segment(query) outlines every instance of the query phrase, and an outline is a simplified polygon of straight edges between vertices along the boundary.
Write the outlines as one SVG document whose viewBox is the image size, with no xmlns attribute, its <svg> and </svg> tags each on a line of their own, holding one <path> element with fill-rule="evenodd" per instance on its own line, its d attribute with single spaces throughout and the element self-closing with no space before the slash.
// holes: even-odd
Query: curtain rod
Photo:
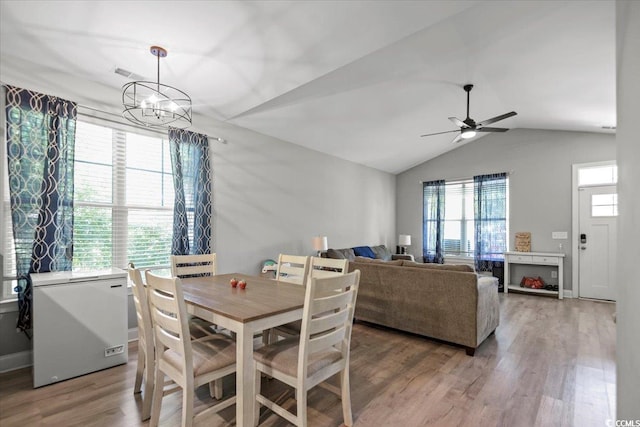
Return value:
<svg viewBox="0 0 640 427">
<path fill-rule="evenodd" d="M 466 176 L 468 177 L 451 178 L 445 179 L 445 183 L 449 183 L 453 182 L 462 181 L 473 180 L 473 176 Z M 511 171 L 504 171 L 496 172 L 482 173 L 482 175 L 491 175 L 495 174 L 504 173 L 508 176 L 510 176 L 514 174 L 515 173 L 512 169 Z M 435 181 L 432 179 L 428 180 L 419 180 L 419 184 L 424 184 L 426 182 Z"/>
<path fill-rule="evenodd" d="M 158 134 L 167 137 L 167 132 L 156 128 L 142 126 L 127 122 L 119 120 L 110 119 L 94 115 L 78 110 L 78 114 L 82 116 L 94 118 L 123 126 L 130 127 L 136 129 Z M 122 118 L 121 115 L 87 106 L 81 104 L 77 104 L 79 108 L 85 109 L 93 111 L 102 115 L 104 114 L 120 118 Z M 207 138 L 226 144 L 226 140 L 220 137 L 213 136 L 206 134 Z"/>
<path fill-rule="evenodd" d="M 78 110 L 78 114 L 82 116 L 94 118 L 119 125 L 133 128 L 139 130 L 143 130 L 147 132 L 155 133 L 161 135 L 166 136 L 166 133 L 156 128 L 141 126 L 121 120 L 110 119 Z M 101 110 L 96 108 L 84 105 L 76 102 L 76 105 L 80 108 L 92 111 L 100 114 L 101 115 L 107 115 L 123 119 L 123 117 L 119 114 Z M 204 134 L 210 139 L 226 144 L 228 142 L 223 138 Z M 1 86 L 8 86 L 6 85 L 14 86 L 13 84 L 9 84 L 3 81 L 0 81 Z"/>
</svg>

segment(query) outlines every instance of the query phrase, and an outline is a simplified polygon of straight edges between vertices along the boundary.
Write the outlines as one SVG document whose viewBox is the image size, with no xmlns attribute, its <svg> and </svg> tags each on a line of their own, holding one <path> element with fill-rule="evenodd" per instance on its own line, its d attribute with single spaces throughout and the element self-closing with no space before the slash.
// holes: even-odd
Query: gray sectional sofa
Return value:
<svg viewBox="0 0 640 427">
<path fill-rule="evenodd" d="M 472 356 L 485 339 L 493 333 L 499 324 L 498 278 L 477 275 L 468 265 L 425 264 L 404 260 L 388 260 L 354 256 L 349 263 L 349 271 L 361 270 L 360 285 L 355 313 L 356 319 L 445 341 L 463 346 L 468 354 Z M 335 250 L 328 250 L 327 255 L 337 257 Z"/>
</svg>

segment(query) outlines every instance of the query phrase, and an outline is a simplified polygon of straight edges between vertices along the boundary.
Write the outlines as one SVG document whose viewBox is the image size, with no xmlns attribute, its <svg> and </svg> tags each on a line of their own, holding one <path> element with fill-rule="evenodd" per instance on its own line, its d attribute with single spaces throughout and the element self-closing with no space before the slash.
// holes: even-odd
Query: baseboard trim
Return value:
<svg viewBox="0 0 640 427">
<path fill-rule="evenodd" d="M 0 373 L 8 372 L 11 371 L 27 367 L 32 366 L 32 350 L 23 351 L 0 356 Z"/>
<path fill-rule="evenodd" d="M 134 328 L 132 328 L 128 329 L 128 340 L 129 342 L 138 340 L 138 328 L 136 327 Z"/>
<path fill-rule="evenodd" d="M 563 295 L 564 298 L 574 298 L 572 290 L 564 290 Z"/>
</svg>

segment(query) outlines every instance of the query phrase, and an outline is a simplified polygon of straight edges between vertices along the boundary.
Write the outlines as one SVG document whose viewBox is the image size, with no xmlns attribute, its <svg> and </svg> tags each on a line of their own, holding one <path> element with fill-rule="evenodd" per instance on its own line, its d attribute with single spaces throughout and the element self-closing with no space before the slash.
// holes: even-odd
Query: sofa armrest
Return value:
<svg viewBox="0 0 640 427">
<path fill-rule="evenodd" d="M 415 261 L 414 256 L 411 254 L 392 254 L 392 260 L 400 260 Z"/>
<path fill-rule="evenodd" d="M 477 318 L 477 343 L 478 347 L 499 325 L 499 320 L 500 316 L 499 312 L 498 279 L 494 277 L 482 276 L 478 276 L 478 295 Z"/>
</svg>

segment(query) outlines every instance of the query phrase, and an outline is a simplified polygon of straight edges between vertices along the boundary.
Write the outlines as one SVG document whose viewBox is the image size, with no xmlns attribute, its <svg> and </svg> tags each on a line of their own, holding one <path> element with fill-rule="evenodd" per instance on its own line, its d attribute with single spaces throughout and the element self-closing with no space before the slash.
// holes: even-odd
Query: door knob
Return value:
<svg viewBox="0 0 640 427">
<path fill-rule="evenodd" d="M 583 250 L 587 249 L 587 247 L 585 246 L 581 246 L 580 249 Z"/>
</svg>

